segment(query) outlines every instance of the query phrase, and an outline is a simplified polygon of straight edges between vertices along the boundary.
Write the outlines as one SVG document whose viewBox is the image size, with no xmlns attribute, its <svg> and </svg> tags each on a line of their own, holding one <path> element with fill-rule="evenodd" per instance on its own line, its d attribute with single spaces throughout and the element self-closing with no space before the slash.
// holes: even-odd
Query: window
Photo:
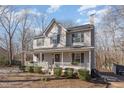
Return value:
<svg viewBox="0 0 124 93">
<path fill-rule="evenodd" d="M 60 34 L 56 34 L 56 32 L 50 39 L 50 43 L 53 44 L 51 43 L 56 44 L 60 43 Z"/>
<path fill-rule="evenodd" d="M 37 39 L 37 46 L 44 46 L 44 38 L 39 38 L 41 39 Z"/>
<path fill-rule="evenodd" d="M 75 62 L 84 63 L 84 53 L 72 53 L 72 62 Z"/>
<path fill-rule="evenodd" d="M 73 33 L 72 36 L 72 42 L 84 42 L 84 33 L 80 32 L 76 32 L 78 33 Z"/>
<path fill-rule="evenodd" d="M 75 58 L 74 58 L 76 62 L 80 62 L 80 53 L 75 53 Z"/>
</svg>

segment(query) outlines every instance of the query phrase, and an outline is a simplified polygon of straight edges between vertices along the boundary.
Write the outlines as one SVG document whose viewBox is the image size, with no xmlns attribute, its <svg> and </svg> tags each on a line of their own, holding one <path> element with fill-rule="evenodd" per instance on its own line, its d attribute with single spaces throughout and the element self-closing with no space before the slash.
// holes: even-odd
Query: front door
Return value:
<svg viewBox="0 0 124 93">
<path fill-rule="evenodd" d="M 55 54 L 55 62 L 60 62 L 60 54 Z"/>
</svg>

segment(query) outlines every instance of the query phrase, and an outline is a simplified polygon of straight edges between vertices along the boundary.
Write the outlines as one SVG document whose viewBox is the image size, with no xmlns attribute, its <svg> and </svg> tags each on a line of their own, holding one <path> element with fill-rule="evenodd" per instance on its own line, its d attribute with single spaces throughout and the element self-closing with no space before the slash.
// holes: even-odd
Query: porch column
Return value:
<svg viewBox="0 0 124 93">
<path fill-rule="evenodd" d="M 61 56 L 62 66 L 64 66 L 63 61 L 63 51 L 62 53 L 62 58 Z"/>
<path fill-rule="evenodd" d="M 91 71 L 91 50 L 89 50 L 89 74 Z"/>
<path fill-rule="evenodd" d="M 33 56 L 33 61 L 36 62 L 37 60 L 36 56 L 35 55 L 34 53 Z"/>
<path fill-rule="evenodd" d="M 42 53 L 40 53 L 40 62 L 42 62 Z"/>
</svg>

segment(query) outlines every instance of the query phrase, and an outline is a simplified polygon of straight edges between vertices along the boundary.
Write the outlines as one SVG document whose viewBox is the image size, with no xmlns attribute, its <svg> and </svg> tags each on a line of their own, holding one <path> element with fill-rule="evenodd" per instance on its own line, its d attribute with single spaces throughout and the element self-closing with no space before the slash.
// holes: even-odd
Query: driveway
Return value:
<svg viewBox="0 0 124 93">
<path fill-rule="evenodd" d="M 109 85 L 109 88 L 124 88 L 124 76 L 117 75 L 109 73 L 102 73 L 102 77 L 103 77 L 112 85 Z"/>
</svg>

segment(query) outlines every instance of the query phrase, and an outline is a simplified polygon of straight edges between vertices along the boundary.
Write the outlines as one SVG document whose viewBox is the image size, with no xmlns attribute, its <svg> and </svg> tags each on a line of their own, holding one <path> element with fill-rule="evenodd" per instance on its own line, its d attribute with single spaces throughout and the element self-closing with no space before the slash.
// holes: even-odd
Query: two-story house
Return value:
<svg viewBox="0 0 124 93">
<path fill-rule="evenodd" d="M 37 63 L 41 63 L 43 67 L 43 64 L 48 64 L 53 67 L 58 66 L 65 68 L 72 67 L 70 68 L 80 69 L 80 68 L 89 70 L 90 72 L 91 70 L 91 68 L 95 68 L 94 53 L 94 45 L 95 47 L 94 40 L 94 26 L 90 24 L 83 25 L 74 27 L 66 28 L 65 28 L 54 19 L 53 19 L 44 32 L 39 36 L 35 36 L 34 40 L 33 41 L 33 61 Z"/>
</svg>

